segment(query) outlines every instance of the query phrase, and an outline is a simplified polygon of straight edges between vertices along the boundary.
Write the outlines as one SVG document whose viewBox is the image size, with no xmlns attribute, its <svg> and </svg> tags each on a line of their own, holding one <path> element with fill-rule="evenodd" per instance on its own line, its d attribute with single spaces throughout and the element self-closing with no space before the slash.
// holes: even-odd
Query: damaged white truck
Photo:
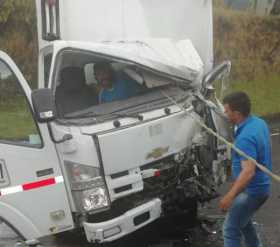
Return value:
<svg viewBox="0 0 280 247">
<path fill-rule="evenodd" d="M 0 218 L 28 243 L 33 243 L 41 237 L 79 228 L 83 229 L 89 242 L 98 243 L 116 240 L 176 210 L 195 210 L 198 203 L 215 198 L 217 185 L 223 182 L 225 176 L 226 148 L 197 124 L 197 119 L 227 138 L 229 134 L 225 120 L 217 113 L 222 112 L 221 106 L 209 99 L 214 98 L 213 81 L 229 72 L 230 63 L 226 62 L 213 69 L 212 0 L 175 0 L 171 1 L 147 0 L 36 0 L 37 10 L 39 53 L 38 64 L 39 70 L 38 89 L 32 91 L 12 60 L 4 52 L 0 52 L 0 87 L 14 83 L 15 97 L 22 97 L 21 104 L 25 103 L 24 118 L 29 117 L 25 124 L 29 126 L 17 136 L 15 131 L 9 134 L 0 133 Z M 111 65 L 115 73 L 120 73 L 141 86 L 141 92 L 135 96 L 106 103 L 97 102 L 94 88 L 98 87 L 93 64 L 105 62 Z M 18 125 L 22 124 L 19 117 Z"/>
</svg>

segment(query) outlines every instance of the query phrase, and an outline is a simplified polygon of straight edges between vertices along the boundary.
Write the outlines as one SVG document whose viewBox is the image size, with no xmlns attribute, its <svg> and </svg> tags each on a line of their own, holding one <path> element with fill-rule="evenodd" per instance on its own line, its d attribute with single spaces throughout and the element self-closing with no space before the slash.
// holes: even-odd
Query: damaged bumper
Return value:
<svg viewBox="0 0 280 247">
<path fill-rule="evenodd" d="M 122 215 L 111 220 L 106 221 L 98 223 L 90 223 L 86 222 L 83 224 L 87 239 L 90 242 L 107 242 L 115 240 L 120 238 L 130 233 L 135 231 L 140 228 L 157 219 L 160 217 L 162 211 L 161 206 L 161 199 L 155 199 L 149 202 L 128 211 Z"/>
</svg>

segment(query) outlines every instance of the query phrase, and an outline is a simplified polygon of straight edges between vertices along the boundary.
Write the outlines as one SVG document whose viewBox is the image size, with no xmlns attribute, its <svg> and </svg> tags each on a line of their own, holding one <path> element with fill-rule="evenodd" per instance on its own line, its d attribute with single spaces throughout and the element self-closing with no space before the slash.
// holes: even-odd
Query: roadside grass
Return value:
<svg viewBox="0 0 280 247">
<path fill-rule="evenodd" d="M 272 115 L 280 112 L 280 75 L 271 75 L 264 78 L 260 78 L 250 81 L 234 81 L 230 82 L 230 86 L 226 93 L 237 91 L 245 91 L 249 96 L 251 100 L 252 104 L 252 112 L 257 115 L 262 116 Z"/>
<path fill-rule="evenodd" d="M 16 141 L 28 140 L 29 136 L 37 133 L 36 126 L 33 121 L 31 114 L 28 110 L 29 109 L 24 107 L 26 106 L 22 101 L 22 104 L 0 104 L 0 119 L 1 117 L 0 126 L 0 139 L 12 141 Z"/>
</svg>

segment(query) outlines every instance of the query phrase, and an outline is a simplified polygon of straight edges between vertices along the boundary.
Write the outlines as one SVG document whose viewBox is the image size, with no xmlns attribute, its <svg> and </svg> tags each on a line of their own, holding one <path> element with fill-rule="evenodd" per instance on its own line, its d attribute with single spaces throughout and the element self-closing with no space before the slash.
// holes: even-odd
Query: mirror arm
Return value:
<svg viewBox="0 0 280 247">
<path fill-rule="evenodd" d="M 231 67 L 231 62 L 229 61 L 224 61 L 223 63 L 217 66 L 211 71 L 207 74 L 205 76 L 202 81 L 202 85 L 201 90 L 202 95 L 206 98 L 210 98 L 213 93 L 215 89 L 213 86 L 213 82 L 216 80 L 220 79 L 224 79 L 224 77 L 230 73 Z"/>
<path fill-rule="evenodd" d="M 61 138 L 63 139 L 57 140 L 55 139 L 52 128 L 50 124 L 51 123 L 47 123 L 47 125 L 50 135 L 51 139 L 55 144 L 59 144 L 69 140 L 73 139 L 73 136 L 70 134 L 66 134 Z"/>
<path fill-rule="evenodd" d="M 224 61 L 224 62 L 216 67 L 208 74 L 207 74 L 203 80 L 205 82 L 217 79 L 216 77 L 221 73 L 221 71 L 225 70 L 226 71 L 219 76 L 224 76 L 225 74 L 230 72 L 231 68 L 231 62 L 229 61 Z M 212 79 L 213 78 L 215 79 Z"/>
</svg>

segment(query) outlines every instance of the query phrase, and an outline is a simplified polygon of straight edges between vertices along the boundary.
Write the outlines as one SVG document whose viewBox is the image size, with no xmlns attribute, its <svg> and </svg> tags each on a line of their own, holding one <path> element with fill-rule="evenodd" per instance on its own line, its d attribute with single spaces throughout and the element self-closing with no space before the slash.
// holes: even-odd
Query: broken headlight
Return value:
<svg viewBox="0 0 280 247">
<path fill-rule="evenodd" d="M 89 190 L 83 191 L 83 201 L 82 199 L 83 208 L 87 211 L 95 210 L 105 208 L 109 206 L 109 202 L 105 187 L 98 187 Z"/>
<path fill-rule="evenodd" d="M 95 211 L 99 211 L 109 208 L 110 202 L 106 186 L 103 178 L 100 173 L 100 169 L 99 168 L 83 165 L 68 161 L 64 162 L 70 183 L 72 192 L 75 202 L 78 211 L 84 212 Z"/>
</svg>

